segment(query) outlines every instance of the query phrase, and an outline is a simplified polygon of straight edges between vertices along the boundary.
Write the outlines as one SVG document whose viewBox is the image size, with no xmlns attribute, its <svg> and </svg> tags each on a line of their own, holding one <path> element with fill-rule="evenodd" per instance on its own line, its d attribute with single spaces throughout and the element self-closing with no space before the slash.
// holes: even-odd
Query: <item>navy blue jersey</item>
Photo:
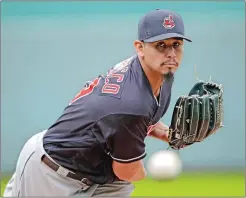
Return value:
<svg viewBox="0 0 246 198">
<path fill-rule="evenodd" d="M 95 183 L 104 184 L 102 183 L 112 182 L 117 179 L 112 170 L 112 159 L 123 163 L 127 163 L 142 159 L 146 156 L 145 145 L 144 141 L 148 133 L 166 112 L 170 102 L 173 79 L 163 83 L 160 94 L 157 100 L 153 93 L 149 82 L 141 66 L 137 56 L 134 56 L 118 64 L 113 68 L 104 76 L 100 76 L 91 82 L 86 84 L 76 97 L 71 101 L 57 121 L 49 128 L 44 138 L 44 149 L 56 162 L 74 172 L 84 174 Z"/>
</svg>

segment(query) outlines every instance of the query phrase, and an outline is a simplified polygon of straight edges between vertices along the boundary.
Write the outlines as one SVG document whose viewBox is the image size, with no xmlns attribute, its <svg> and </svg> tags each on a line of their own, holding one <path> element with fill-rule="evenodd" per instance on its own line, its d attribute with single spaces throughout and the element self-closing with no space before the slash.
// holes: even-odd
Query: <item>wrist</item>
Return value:
<svg viewBox="0 0 246 198">
<path fill-rule="evenodd" d="M 161 138 L 163 141 L 168 143 L 169 142 L 168 137 L 168 133 L 164 133 L 166 134 L 163 134 L 162 138 Z"/>
<path fill-rule="evenodd" d="M 168 126 L 160 122 L 155 126 L 155 127 L 148 135 L 161 140 L 165 142 L 169 142 L 168 140 L 169 130 Z"/>
</svg>

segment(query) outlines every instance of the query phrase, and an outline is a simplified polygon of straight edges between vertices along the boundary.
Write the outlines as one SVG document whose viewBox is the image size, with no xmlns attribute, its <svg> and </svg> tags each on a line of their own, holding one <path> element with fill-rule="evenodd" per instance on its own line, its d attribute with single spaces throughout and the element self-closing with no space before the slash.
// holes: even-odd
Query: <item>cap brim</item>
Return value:
<svg viewBox="0 0 246 198">
<path fill-rule="evenodd" d="M 167 33 L 165 34 L 160 35 L 153 37 L 152 37 L 148 39 L 144 40 L 144 42 L 154 42 L 167 39 L 172 38 L 182 38 L 190 42 L 192 42 L 192 40 L 185 36 L 180 34 L 174 33 Z"/>
</svg>

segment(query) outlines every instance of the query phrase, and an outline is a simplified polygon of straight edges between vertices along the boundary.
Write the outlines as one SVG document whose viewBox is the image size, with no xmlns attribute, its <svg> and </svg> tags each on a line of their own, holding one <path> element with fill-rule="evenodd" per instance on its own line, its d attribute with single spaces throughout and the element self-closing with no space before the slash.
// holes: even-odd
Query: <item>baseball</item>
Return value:
<svg viewBox="0 0 246 198">
<path fill-rule="evenodd" d="M 147 164 L 146 168 L 148 173 L 152 179 L 157 180 L 167 180 L 176 178 L 182 171 L 182 162 L 179 156 L 176 152 L 169 150 L 163 150 L 155 153 L 151 156 L 147 162 Z"/>
</svg>

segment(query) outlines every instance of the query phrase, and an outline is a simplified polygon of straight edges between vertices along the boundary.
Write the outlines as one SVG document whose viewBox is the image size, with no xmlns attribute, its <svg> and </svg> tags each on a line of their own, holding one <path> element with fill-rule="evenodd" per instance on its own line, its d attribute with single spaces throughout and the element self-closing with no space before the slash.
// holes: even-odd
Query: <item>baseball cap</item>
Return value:
<svg viewBox="0 0 246 198">
<path fill-rule="evenodd" d="M 146 42 L 153 42 L 166 39 L 173 38 L 182 38 L 190 42 L 193 42 L 189 38 L 185 36 L 184 25 L 182 17 L 178 14 L 177 13 L 170 10 L 162 9 L 157 9 L 155 10 L 150 12 L 143 16 L 140 20 L 138 26 L 138 39 L 143 41 Z"/>
</svg>

